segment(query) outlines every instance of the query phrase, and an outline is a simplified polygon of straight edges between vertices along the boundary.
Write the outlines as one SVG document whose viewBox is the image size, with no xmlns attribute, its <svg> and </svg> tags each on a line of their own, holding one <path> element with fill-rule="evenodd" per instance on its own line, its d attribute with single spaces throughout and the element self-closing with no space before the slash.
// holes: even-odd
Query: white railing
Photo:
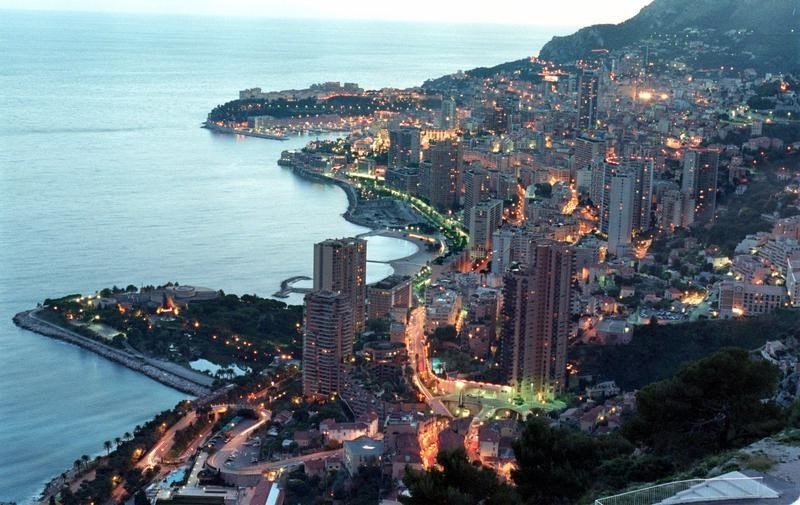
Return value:
<svg viewBox="0 0 800 505">
<path fill-rule="evenodd" d="M 727 483 L 739 488 L 743 491 L 740 495 L 726 496 L 688 496 L 683 499 L 677 498 L 670 503 L 685 503 L 742 499 L 764 498 L 772 496 L 771 490 L 762 484 L 762 477 L 732 477 L 728 478 L 694 479 L 677 481 L 661 484 L 606 497 L 595 500 L 594 505 L 655 505 L 670 499 L 683 492 L 704 484 Z"/>
</svg>

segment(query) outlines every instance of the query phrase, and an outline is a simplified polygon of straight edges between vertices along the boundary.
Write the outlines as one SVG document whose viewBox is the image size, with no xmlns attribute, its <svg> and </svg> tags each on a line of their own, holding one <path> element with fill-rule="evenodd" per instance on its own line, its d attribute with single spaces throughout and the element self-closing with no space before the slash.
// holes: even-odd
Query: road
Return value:
<svg viewBox="0 0 800 505">
<path fill-rule="evenodd" d="M 170 428 L 166 430 L 158 442 L 137 464 L 137 468 L 144 469 L 153 467 L 160 463 L 172 447 L 174 436 L 177 431 L 187 427 L 193 423 L 197 417 L 196 411 L 193 410 L 188 413 L 180 420 Z"/>
<path fill-rule="evenodd" d="M 450 412 L 439 399 L 435 397 L 425 385 L 421 377 L 436 377 L 431 373 L 430 364 L 427 353 L 427 341 L 424 331 L 425 311 L 425 307 L 418 307 L 412 311 L 406 333 L 406 344 L 409 360 L 413 365 L 413 372 L 412 381 L 417 388 L 424 396 L 428 405 L 436 415 L 440 415 L 453 418 Z"/>
<path fill-rule="evenodd" d="M 252 464 L 253 458 L 257 459 L 260 455 L 260 446 L 253 445 L 253 442 L 249 441 L 250 435 L 270 421 L 272 412 L 264 410 L 258 410 L 259 419 L 254 422 L 251 420 L 242 421 L 238 426 L 234 427 L 236 434 L 216 452 L 208 457 L 207 464 L 224 471 L 236 470 L 249 464 Z"/>
<path fill-rule="evenodd" d="M 311 461 L 319 460 L 337 456 L 341 457 L 344 449 L 335 449 L 337 450 L 322 451 L 294 457 L 278 461 L 266 462 L 248 466 L 237 469 L 226 469 L 225 472 L 228 473 L 245 475 L 260 474 Z"/>
</svg>

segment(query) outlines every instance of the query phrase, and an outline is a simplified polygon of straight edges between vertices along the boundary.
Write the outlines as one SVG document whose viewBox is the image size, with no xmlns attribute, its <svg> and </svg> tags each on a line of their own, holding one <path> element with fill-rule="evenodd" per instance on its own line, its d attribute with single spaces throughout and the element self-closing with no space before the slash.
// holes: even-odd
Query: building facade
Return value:
<svg viewBox="0 0 800 505">
<path fill-rule="evenodd" d="M 326 290 L 344 294 L 350 299 L 353 324 L 355 332 L 363 331 L 365 318 L 366 302 L 366 240 L 355 238 L 344 238 L 340 239 L 331 239 L 315 244 L 314 249 L 313 287 L 315 291 Z"/>
<path fill-rule="evenodd" d="M 570 302 L 572 271 L 572 253 L 570 248 L 552 241 L 543 240 L 536 243 L 531 260 L 527 265 L 516 265 L 506 274 L 503 295 L 501 353 L 502 365 L 506 380 L 521 396 L 542 401 L 550 399 L 564 391 L 566 384 L 566 355 L 570 326 Z"/>
<path fill-rule="evenodd" d="M 320 399 L 326 399 L 341 391 L 343 383 L 342 362 L 352 355 L 353 349 L 354 332 L 351 301 L 345 294 L 325 290 L 308 293 L 305 297 L 305 312 L 304 317 L 302 379 L 304 396 Z"/>
</svg>

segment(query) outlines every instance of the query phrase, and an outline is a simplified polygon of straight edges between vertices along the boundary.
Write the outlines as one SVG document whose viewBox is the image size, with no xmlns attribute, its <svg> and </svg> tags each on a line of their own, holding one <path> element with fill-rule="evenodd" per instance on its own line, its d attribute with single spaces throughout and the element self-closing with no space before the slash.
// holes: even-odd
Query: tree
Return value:
<svg viewBox="0 0 800 505">
<path fill-rule="evenodd" d="M 545 420 L 530 416 L 521 435 L 512 445 L 517 460 L 518 468 L 512 471 L 512 477 L 517 486 L 519 495 L 524 497 L 524 503 L 539 504 L 573 503 L 588 491 L 598 474 L 598 462 L 607 459 L 630 452 L 633 448 L 623 440 L 616 437 L 605 439 L 594 439 L 582 433 L 562 428 L 551 428 Z"/>
<path fill-rule="evenodd" d="M 144 491 L 140 490 L 134 495 L 134 505 L 150 505 L 150 503 L 145 494 Z"/>
<path fill-rule="evenodd" d="M 437 462 L 442 469 L 434 468 L 422 474 L 407 467 L 403 479 L 411 496 L 400 496 L 398 500 L 405 505 L 439 504 L 444 505 L 468 505 L 479 503 L 486 505 L 516 503 L 516 496 L 509 486 L 499 481 L 496 474 L 491 469 L 474 466 L 468 462 L 463 448 L 452 452 L 440 452 L 437 456 Z"/>
<path fill-rule="evenodd" d="M 708 357 L 684 366 L 675 377 L 652 384 L 641 390 L 637 398 L 637 413 L 623 428 L 628 438 L 654 450 L 658 454 L 668 455 L 676 460 L 685 462 L 704 455 L 742 445 L 767 435 L 783 427 L 784 421 L 782 412 L 773 402 L 769 401 L 776 387 L 779 374 L 778 369 L 766 361 L 751 359 L 746 349 L 726 348 Z"/>
<path fill-rule="evenodd" d="M 48 500 L 48 505 L 56 505 L 55 496 L 51 494 Z"/>
<path fill-rule="evenodd" d="M 125 432 L 123 436 L 124 440 L 127 440 L 125 441 L 132 439 L 132 436 L 130 432 Z"/>
<path fill-rule="evenodd" d="M 119 437 L 115 437 L 114 441 L 116 449 L 117 447 L 118 449 L 120 445 L 122 441 L 123 440 Z"/>
<path fill-rule="evenodd" d="M 448 325 L 444 326 L 438 327 L 434 330 L 433 337 L 436 339 L 442 341 L 454 341 L 457 336 L 457 331 L 453 325 Z"/>
<path fill-rule="evenodd" d="M 84 466 L 88 468 L 88 464 L 90 460 L 90 458 L 88 455 L 84 454 L 81 456 L 81 460 Z"/>
<path fill-rule="evenodd" d="M 112 446 L 112 445 L 111 441 L 107 440 L 103 442 L 104 449 L 105 448 L 107 451 L 107 455 L 110 454 L 110 450 Z"/>
<path fill-rule="evenodd" d="M 82 465 L 82 463 L 81 459 L 75 459 L 73 463 L 73 467 L 76 471 L 79 470 Z"/>
</svg>

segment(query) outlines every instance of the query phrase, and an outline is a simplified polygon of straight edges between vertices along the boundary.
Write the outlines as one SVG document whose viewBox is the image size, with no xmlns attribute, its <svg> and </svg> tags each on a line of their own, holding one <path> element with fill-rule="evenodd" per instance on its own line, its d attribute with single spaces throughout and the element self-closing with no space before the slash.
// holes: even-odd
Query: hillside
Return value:
<svg viewBox="0 0 800 505">
<path fill-rule="evenodd" d="M 566 64 L 588 56 L 592 49 L 619 49 L 630 46 L 639 48 L 649 46 L 653 54 L 664 59 L 678 59 L 698 68 L 721 66 L 751 67 L 761 71 L 795 71 L 800 69 L 800 0 L 654 0 L 634 17 L 617 25 L 605 24 L 586 27 L 569 36 L 555 37 L 541 49 L 540 58 Z M 685 51 L 690 44 L 697 51 Z"/>
</svg>

